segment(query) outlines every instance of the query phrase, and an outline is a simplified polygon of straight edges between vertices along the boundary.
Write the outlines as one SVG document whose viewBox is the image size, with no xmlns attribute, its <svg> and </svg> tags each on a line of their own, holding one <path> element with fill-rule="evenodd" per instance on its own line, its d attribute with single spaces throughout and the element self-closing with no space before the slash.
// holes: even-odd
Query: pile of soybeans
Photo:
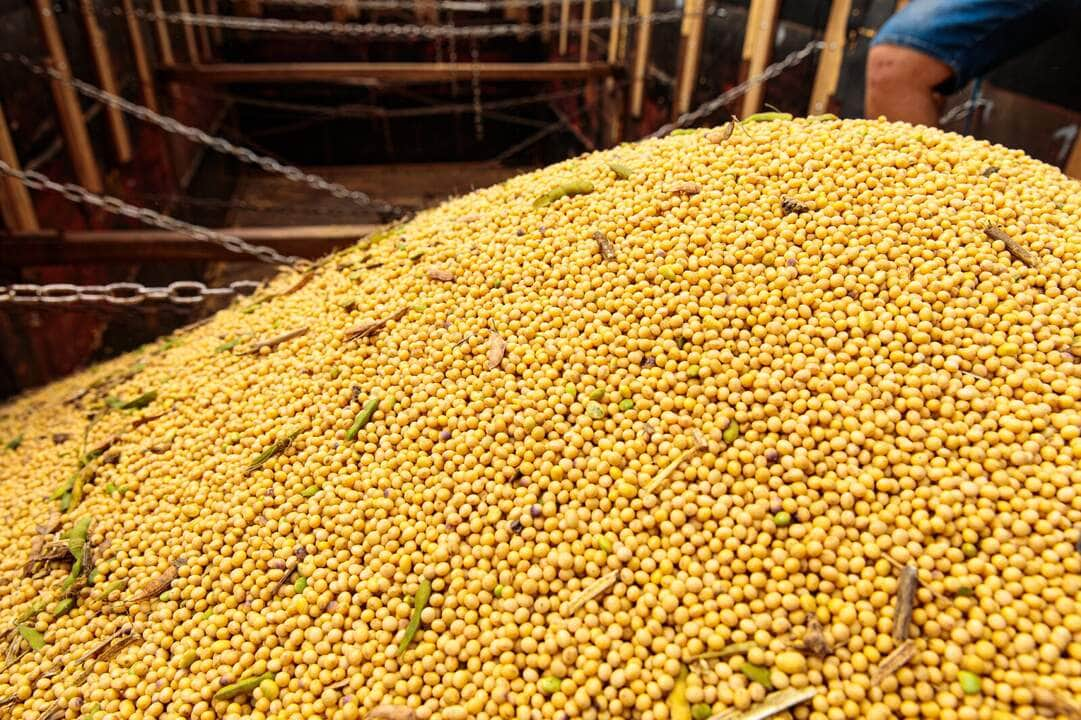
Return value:
<svg viewBox="0 0 1081 720">
<path fill-rule="evenodd" d="M 379 233 L 303 272 L 287 272 L 209 321 L 25 395 L 0 412 L 0 718 L 298 718 L 460 720 L 787 718 L 1078 719 L 1081 710 L 1081 185 L 1019 152 L 936 130 L 886 122 L 769 116 L 580 156 L 457 199 Z"/>
</svg>

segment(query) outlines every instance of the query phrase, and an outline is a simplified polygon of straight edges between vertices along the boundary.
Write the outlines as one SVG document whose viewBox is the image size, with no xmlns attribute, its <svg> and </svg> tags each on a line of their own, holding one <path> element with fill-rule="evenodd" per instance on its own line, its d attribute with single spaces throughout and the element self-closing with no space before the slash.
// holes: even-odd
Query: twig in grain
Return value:
<svg viewBox="0 0 1081 720">
<path fill-rule="evenodd" d="M 346 340 L 354 340 L 373 336 L 378 333 L 391 321 L 400 319 L 405 316 L 409 309 L 408 307 L 404 307 L 386 318 L 372 321 L 366 321 L 359 324 L 346 332 Z"/>
<path fill-rule="evenodd" d="M 1036 267 L 1038 264 L 1038 260 L 1035 254 L 1010 237 L 1002 228 L 995 226 L 988 226 L 984 231 L 987 237 L 993 241 L 999 241 L 1003 242 L 1007 250 L 1014 258 L 1019 260 L 1028 267 Z"/>
<path fill-rule="evenodd" d="M 602 576 L 580 591 L 577 596 L 569 602 L 564 613 L 564 617 L 568 617 L 575 614 L 591 600 L 595 599 L 607 591 L 615 584 L 618 579 L 620 572 L 619 570 L 613 570 Z"/>
<path fill-rule="evenodd" d="M 897 648 L 886 657 L 876 669 L 871 678 L 872 684 L 876 686 L 880 685 L 883 680 L 891 676 L 910 661 L 916 655 L 916 647 L 914 641 L 910 639 L 900 644 Z"/>
<path fill-rule="evenodd" d="M 241 355 L 252 354 L 256 353 L 265 348 L 273 349 L 282 343 L 305 335 L 310 330 L 306 325 L 278 336 L 265 340 L 257 342 L 245 349 L 237 353 Z"/>
<path fill-rule="evenodd" d="M 901 572 L 897 594 L 897 600 L 894 613 L 892 637 L 895 642 L 899 643 L 908 639 L 909 637 L 914 598 L 918 582 L 916 566 L 906 565 Z"/>
</svg>

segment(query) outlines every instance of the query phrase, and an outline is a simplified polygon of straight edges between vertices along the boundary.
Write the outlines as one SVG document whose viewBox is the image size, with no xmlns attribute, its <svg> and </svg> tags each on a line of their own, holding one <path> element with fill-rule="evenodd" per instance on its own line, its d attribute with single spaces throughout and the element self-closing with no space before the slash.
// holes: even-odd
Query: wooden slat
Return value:
<svg viewBox="0 0 1081 720">
<path fill-rule="evenodd" d="M 827 111 L 830 99 L 835 93 L 838 84 L 843 58 L 845 37 L 851 6 L 851 0 L 833 0 L 824 35 L 825 46 L 820 57 L 812 89 L 808 114 L 821 114 Z"/>
<path fill-rule="evenodd" d="M 676 100 L 673 110 L 674 116 L 687 112 L 690 108 L 696 84 L 702 45 L 702 39 L 705 23 L 705 13 L 706 5 L 704 0 L 688 0 L 684 6 L 684 21 L 682 26 L 678 78 L 676 93 Z"/>
<path fill-rule="evenodd" d="M 607 62 L 575 63 L 482 63 L 475 67 L 471 62 L 457 63 L 382 63 L 318 62 L 314 63 L 219 63 L 203 66 L 180 65 L 161 71 L 166 78 L 179 81 L 217 84 L 230 83 L 354 82 L 365 81 L 383 81 L 403 83 L 424 83 L 455 79 L 470 79 L 476 71 L 481 79 L 533 81 L 583 79 L 608 76 L 614 70 Z"/>
<path fill-rule="evenodd" d="M 569 34 L 570 12 L 571 5 L 569 0 L 562 0 L 561 4 L 560 21 L 559 40 L 558 51 L 560 55 L 564 55 L 568 52 Z"/>
<path fill-rule="evenodd" d="M 607 57 L 608 63 L 615 64 L 619 59 L 619 45 L 621 37 L 620 31 L 622 10 L 622 0 L 612 0 L 611 15 L 611 24 L 609 30 Z"/>
<path fill-rule="evenodd" d="M 582 22 L 580 38 L 580 55 L 579 60 L 584 63 L 588 61 L 590 42 L 589 42 L 592 17 L 592 8 L 593 10 L 592 0 L 584 0 L 582 14 Z"/>
<path fill-rule="evenodd" d="M 747 30 L 754 35 L 750 61 L 748 68 L 748 77 L 753 77 L 761 73 L 770 62 L 780 6 L 780 0 L 762 0 L 760 8 L 755 18 L 755 25 Z M 742 118 L 755 113 L 760 109 L 765 91 L 765 84 L 761 83 L 752 87 L 744 97 L 742 107 Z"/>
<path fill-rule="evenodd" d="M 0 207 L 6 228 L 13 231 L 33 231 L 39 228 L 32 199 L 26 187 L 16 179 L 6 175 L 0 175 Z M 15 147 L 11 137 L 2 106 L 0 104 L 0 159 L 15 170 L 21 169 Z M 6 256 L 6 247 L 2 254 Z"/>
<path fill-rule="evenodd" d="M 630 106 L 630 115 L 636 118 L 641 116 L 642 112 L 644 96 L 644 89 L 650 48 L 651 30 L 651 22 L 650 17 L 653 11 L 653 0 L 638 0 L 637 14 L 638 18 L 637 37 L 635 51 L 634 69 L 632 79 Z"/>
<path fill-rule="evenodd" d="M 79 0 L 79 6 L 89 49 L 100 87 L 110 94 L 119 95 L 118 85 L 104 34 L 98 21 L 93 0 Z M 119 108 L 107 105 L 104 109 L 106 122 L 116 159 L 121 165 L 130 162 L 132 155 L 131 138 L 125 117 Z"/>
<path fill-rule="evenodd" d="M 741 53 L 741 59 L 742 63 L 740 80 L 745 79 L 746 73 L 746 67 L 750 62 L 754 46 L 755 34 L 752 30 L 756 27 L 757 19 L 760 14 L 763 0 L 751 0 L 747 13 L 747 22 L 743 38 L 743 43 Z"/>
<path fill-rule="evenodd" d="M 200 63 L 200 58 L 196 39 L 194 26 L 189 22 L 183 22 L 183 31 L 186 49 L 189 62 L 196 64 Z M 188 0 L 177 0 L 178 9 L 181 14 L 191 14 L 191 12 Z"/>
<path fill-rule="evenodd" d="M 161 65 L 165 67 L 172 67 L 175 63 L 175 57 L 169 32 L 168 26 L 163 18 L 164 9 L 161 0 L 151 0 L 151 9 L 157 18 L 154 24 L 155 37 L 157 38 L 157 49 L 159 54 Z"/>
<path fill-rule="evenodd" d="M 221 27 L 215 26 L 210 28 L 210 33 L 212 41 L 212 47 L 216 47 L 221 45 L 223 40 L 223 31 Z M 209 14 L 214 16 L 219 15 L 219 5 L 218 0 L 208 0 L 207 5 Z M 337 18 L 338 5 L 335 8 L 335 18 Z M 341 7 L 349 7 L 346 3 Z M 355 5 L 356 0 L 351 3 Z M 351 16 L 346 19 L 352 19 Z"/>
<path fill-rule="evenodd" d="M 204 62 L 211 59 L 211 47 L 209 31 L 207 25 L 199 25 L 197 32 L 198 46 L 201 57 Z M 204 15 L 206 14 L 205 6 L 203 0 L 192 0 L 195 14 Z"/>
<path fill-rule="evenodd" d="M 552 0 L 542 0 L 541 11 L 541 26 L 542 24 L 541 37 L 543 43 L 550 43 L 552 34 L 551 27 L 551 20 Z"/>
<path fill-rule="evenodd" d="M 157 113 L 159 107 L 150 63 L 147 53 L 141 25 L 134 13 L 133 0 L 121 0 L 125 18 L 125 24 L 140 88 L 140 97 L 144 105 Z"/>
<path fill-rule="evenodd" d="M 103 231 L 46 231 L 0 234 L 0 243 L 4 244 L 4 264 L 10 267 L 126 262 L 211 260 L 256 261 L 253 257 L 230 252 L 215 244 L 191 239 L 169 231 L 135 229 Z M 228 228 L 224 230 L 249 242 L 267 246 L 286 254 L 309 258 L 317 258 L 339 248 L 348 246 L 382 226 L 376 225 L 329 225 L 319 226 L 253 228 Z"/>
<path fill-rule="evenodd" d="M 34 0 L 35 7 L 48 57 L 45 64 L 59 73 L 63 79 L 50 79 L 50 85 L 67 151 L 79 183 L 92 192 L 101 192 L 103 188 L 102 178 L 98 164 L 93 152 L 82 111 L 73 88 L 62 80 L 70 79 L 70 70 L 60 31 L 49 0 Z"/>
</svg>

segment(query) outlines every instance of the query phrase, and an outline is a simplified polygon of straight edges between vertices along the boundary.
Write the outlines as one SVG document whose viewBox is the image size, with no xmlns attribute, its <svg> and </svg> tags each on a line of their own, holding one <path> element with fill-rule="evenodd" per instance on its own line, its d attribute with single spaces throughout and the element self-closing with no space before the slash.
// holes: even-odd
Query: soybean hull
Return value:
<svg viewBox="0 0 1081 720">
<path fill-rule="evenodd" d="M 585 718 L 656 720 L 787 705 L 796 718 L 1005 718 L 1075 706 L 1081 696 L 1081 438 L 1081 185 L 1015 151 L 933 130 L 883 122 L 779 118 L 724 132 L 699 131 L 582 156 L 447 203 L 325 260 L 304 285 L 291 273 L 199 327 L 25 395 L 0 409 L 0 651 L 0 703 L 11 718 Z M 894 655 L 899 576 L 906 565 L 917 571 L 907 631 L 913 650 Z M 105 400 L 143 397 L 137 408 Z M 89 521 L 85 543 L 70 534 Z"/>
</svg>

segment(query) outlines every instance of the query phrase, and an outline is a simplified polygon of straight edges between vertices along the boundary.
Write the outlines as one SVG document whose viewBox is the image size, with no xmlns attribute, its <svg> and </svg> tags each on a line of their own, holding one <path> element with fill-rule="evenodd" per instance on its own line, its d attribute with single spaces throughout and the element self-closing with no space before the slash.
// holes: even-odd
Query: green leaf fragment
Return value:
<svg viewBox="0 0 1081 720">
<path fill-rule="evenodd" d="M 296 437 L 300 434 L 301 430 L 296 430 L 287 437 L 278 439 L 269 446 L 253 460 L 246 470 L 249 473 L 261 467 L 268 461 L 288 448 Z"/>
<path fill-rule="evenodd" d="M 12 451 L 17 450 L 21 446 L 24 437 L 23 434 L 19 434 L 19 435 L 7 442 L 5 446 L 7 450 Z"/>
<path fill-rule="evenodd" d="M 773 686 L 770 676 L 771 674 L 769 669 L 749 662 L 746 662 L 741 665 L 740 669 L 750 680 L 764 686 L 767 690 L 772 690 Z"/>
<path fill-rule="evenodd" d="M 226 352 L 233 349 L 235 347 L 240 343 L 240 339 L 237 338 L 230 341 L 223 343 L 219 345 L 215 348 L 215 352 L 218 353 Z"/>
<path fill-rule="evenodd" d="M 565 183 L 538 197 L 534 203 L 534 207 L 538 208 L 547 206 L 562 198 L 592 193 L 595 188 L 591 182 L 583 180 L 578 180 Z"/>
<path fill-rule="evenodd" d="M 303 592 L 306 588 L 308 584 L 307 577 L 301 576 L 297 578 L 294 584 L 294 591 L 299 594 Z"/>
<path fill-rule="evenodd" d="M 620 402 L 619 406 L 620 410 L 625 411 L 629 411 L 633 409 L 635 405 L 634 401 L 631 399 L 625 399 Z"/>
<path fill-rule="evenodd" d="M 320 488 L 316 484 L 304 489 L 300 494 L 302 497 L 309 498 L 313 496 L 318 492 Z"/>
<path fill-rule="evenodd" d="M 723 440 L 727 443 L 732 443 L 740 436 L 740 429 L 737 422 L 732 419 L 723 431 L 722 436 Z"/>
<path fill-rule="evenodd" d="M 39 651 L 43 649 L 45 645 L 45 640 L 41 633 L 34 628 L 28 625 L 21 624 L 17 626 L 19 634 L 34 651 Z"/>
<path fill-rule="evenodd" d="M 400 642 L 397 649 L 397 656 L 400 657 L 409 646 L 414 638 L 420 626 L 422 612 L 427 607 L 431 594 L 431 582 L 425 578 L 421 582 L 413 603 L 413 612 L 410 621 Z"/>
<path fill-rule="evenodd" d="M 223 687 L 213 696 L 214 700 L 230 700 L 236 697 L 250 693 L 260 685 L 264 680 L 273 679 L 275 673 L 271 672 L 267 672 L 260 675 L 242 679 L 235 683 Z"/>
<path fill-rule="evenodd" d="M 712 715 L 712 708 L 710 705 L 703 703 L 699 703 L 692 706 L 691 713 L 692 720 L 708 720 Z"/>
<path fill-rule="evenodd" d="M 125 410 L 141 409 L 146 407 L 158 397 L 157 391 L 153 390 L 145 392 L 139 396 L 130 400 L 126 401 L 116 397 L 110 396 L 105 399 L 105 403 L 112 409 Z"/>
<path fill-rule="evenodd" d="M 792 120 L 793 118 L 792 114 L 780 112 L 764 112 L 753 114 L 742 120 L 743 123 L 776 121 L 783 120 Z"/>
<path fill-rule="evenodd" d="M 605 388 L 596 388 L 588 395 L 591 400 L 597 401 L 601 400 L 605 394 Z"/>
<path fill-rule="evenodd" d="M 628 166 L 624 164 L 616 162 L 610 162 L 608 165 L 609 169 L 615 174 L 618 179 L 625 180 L 629 178 L 632 173 L 632 169 Z"/>
<path fill-rule="evenodd" d="M 75 599 L 70 597 L 64 597 L 53 607 L 52 614 L 56 617 L 60 617 L 68 613 L 74 607 Z"/>
<path fill-rule="evenodd" d="M 109 483 L 105 489 L 108 494 L 113 495 L 119 494 L 122 495 L 130 489 L 128 485 L 124 485 L 118 486 L 113 483 Z"/>
<path fill-rule="evenodd" d="M 350 441 L 355 440 L 360 431 L 370 422 L 379 404 L 379 396 L 372 396 L 365 404 L 356 417 L 352 425 L 347 432 L 346 439 Z"/>
</svg>

